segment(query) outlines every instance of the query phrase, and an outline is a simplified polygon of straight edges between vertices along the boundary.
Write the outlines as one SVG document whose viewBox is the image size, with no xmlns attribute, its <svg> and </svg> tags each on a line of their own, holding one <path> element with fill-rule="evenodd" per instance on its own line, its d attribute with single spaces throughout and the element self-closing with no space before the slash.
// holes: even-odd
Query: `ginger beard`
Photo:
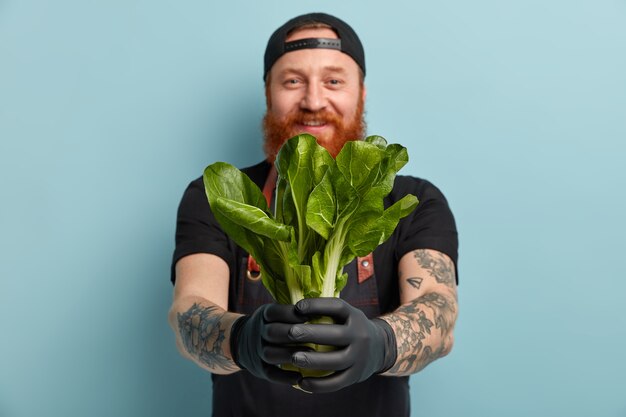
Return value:
<svg viewBox="0 0 626 417">
<path fill-rule="evenodd" d="M 313 112 L 305 110 L 298 110 L 287 117 L 281 120 L 276 117 L 268 110 L 265 115 L 263 121 L 263 128 L 265 137 L 264 148 L 267 160 L 273 164 L 280 148 L 289 138 L 305 132 L 298 131 L 294 126 L 298 124 L 314 121 L 321 121 L 333 125 L 335 133 L 331 139 L 327 138 L 318 138 L 318 143 L 326 148 L 333 157 L 335 158 L 346 142 L 353 140 L 362 140 L 366 128 L 366 124 L 364 118 L 364 100 L 360 97 L 354 117 L 350 122 L 344 123 L 340 116 L 327 111 Z M 268 98 L 268 109 L 271 105 Z"/>
</svg>

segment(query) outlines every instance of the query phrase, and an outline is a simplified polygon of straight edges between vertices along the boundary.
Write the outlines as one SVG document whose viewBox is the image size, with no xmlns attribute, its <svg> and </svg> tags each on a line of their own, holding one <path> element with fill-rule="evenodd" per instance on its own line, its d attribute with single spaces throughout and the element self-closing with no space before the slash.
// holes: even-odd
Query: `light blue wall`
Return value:
<svg viewBox="0 0 626 417">
<path fill-rule="evenodd" d="M 33 1 L 1 0 L 0 9 L 0 417 L 54 416 L 75 417 L 210 415 L 210 376 L 179 356 L 166 320 L 171 294 L 169 271 L 176 208 L 185 185 L 213 161 L 225 160 L 243 167 L 261 158 L 258 128 L 264 105 L 261 66 L 264 45 L 273 28 L 300 12 L 328 11 L 348 20 L 363 38 L 368 60 L 368 130 L 409 147 L 411 162 L 403 172 L 428 178 L 444 190 L 456 215 L 460 232 L 461 311 L 453 354 L 411 378 L 414 416 L 626 416 L 626 277 L 623 269 L 626 201 L 626 4 L 623 0 L 413 1 L 220 2 L 212 1 Z"/>
</svg>

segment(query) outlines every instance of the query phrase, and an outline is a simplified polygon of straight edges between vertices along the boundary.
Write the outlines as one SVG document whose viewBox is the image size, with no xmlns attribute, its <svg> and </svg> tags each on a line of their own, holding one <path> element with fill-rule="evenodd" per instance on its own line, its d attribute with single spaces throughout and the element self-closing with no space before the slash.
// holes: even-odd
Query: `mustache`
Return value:
<svg viewBox="0 0 626 417">
<path fill-rule="evenodd" d="M 342 123 L 342 119 L 338 115 L 325 110 L 318 111 L 314 112 L 305 110 L 298 110 L 291 114 L 288 118 L 286 122 L 290 124 L 296 123 L 301 124 L 313 122 L 321 122 L 338 126 Z"/>
</svg>

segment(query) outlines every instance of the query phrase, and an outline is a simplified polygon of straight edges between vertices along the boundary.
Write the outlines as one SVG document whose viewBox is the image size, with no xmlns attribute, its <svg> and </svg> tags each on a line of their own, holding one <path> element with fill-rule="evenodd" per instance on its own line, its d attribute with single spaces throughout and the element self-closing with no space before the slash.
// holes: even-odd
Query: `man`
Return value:
<svg viewBox="0 0 626 417">
<path fill-rule="evenodd" d="M 338 299 L 327 298 L 307 299 L 294 306 L 274 304 L 261 283 L 252 259 L 226 236 L 210 211 L 201 178 L 191 183 L 184 195 L 179 208 L 172 278 L 175 288 L 170 320 L 181 353 L 213 374 L 213 404 L 215 416 L 352 416 L 409 416 L 408 376 L 450 352 L 457 313 L 456 277 L 457 235 L 453 217 L 444 196 L 428 181 L 399 175 L 385 204 L 391 204 L 408 193 L 416 195 L 420 201 L 416 210 L 400 222 L 394 234 L 369 257 L 353 262 L 345 268 L 350 280 Z M 272 164 L 279 148 L 286 139 L 300 133 L 310 133 L 335 156 L 346 141 L 364 137 L 363 109 L 366 94 L 364 52 L 358 36 L 345 22 L 325 14 L 315 13 L 294 18 L 279 28 L 269 40 L 265 54 L 265 73 L 267 111 L 264 121 L 266 161 L 244 170 L 258 186 L 271 193 L 275 178 Z M 334 371 L 326 377 L 305 377 L 280 365 L 292 364 L 298 367 Z M 320 353 L 302 347 L 305 342 L 335 345 L 337 350 Z M 308 318 L 329 315 L 338 324 L 330 325 L 305 324 Z"/>
</svg>

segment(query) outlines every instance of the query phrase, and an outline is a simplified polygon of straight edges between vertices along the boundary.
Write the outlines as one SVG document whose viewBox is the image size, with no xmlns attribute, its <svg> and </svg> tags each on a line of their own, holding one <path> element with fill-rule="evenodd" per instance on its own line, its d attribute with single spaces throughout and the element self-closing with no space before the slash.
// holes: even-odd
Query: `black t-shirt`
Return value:
<svg viewBox="0 0 626 417">
<path fill-rule="evenodd" d="M 214 416 L 354 416 L 409 416 L 409 392 L 408 377 L 374 376 L 365 381 L 334 393 L 322 394 L 307 394 L 284 385 L 273 384 L 255 377 L 244 370 L 230 375 L 213 375 L 213 406 Z M 347 284 L 340 297 L 362 310 L 370 318 L 393 311 L 399 304 L 397 265 L 403 255 L 415 249 L 434 249 L 448 255 L 456 265 L 458 243 L 455 222 L 446 200 L 442 193 L 428 181 L 408 176 L 397 176 L 391 193 L 385 200 L 386 208 L 410 192 L 418 197 L 419 203 L 414 212 L 401 220 L 392 236 L 375 250 L 373 274 L 364 280 L 358 279 L 356 260 L 344 268 L 349 276 Z M 237 245 L 224 233 L 211 212 L 205 193 L 202 178 L 198 178 L 189 185 L 184 194 L 178 212 L 175 249 L 172 266 L 172 282 L 175 282 L 174 266 L 181 257 L 196 253 L 209 253 L 219 256 L 228 264 L 230 272 L 229 297 L 229 310 L 249 314 L 259 306 L 273 301 L 261 282 L 247 279 L 247 253 Z M 270 169 L 269 163 L 263 162 L 243 170 L 261 189 Z"/>
</svg>

